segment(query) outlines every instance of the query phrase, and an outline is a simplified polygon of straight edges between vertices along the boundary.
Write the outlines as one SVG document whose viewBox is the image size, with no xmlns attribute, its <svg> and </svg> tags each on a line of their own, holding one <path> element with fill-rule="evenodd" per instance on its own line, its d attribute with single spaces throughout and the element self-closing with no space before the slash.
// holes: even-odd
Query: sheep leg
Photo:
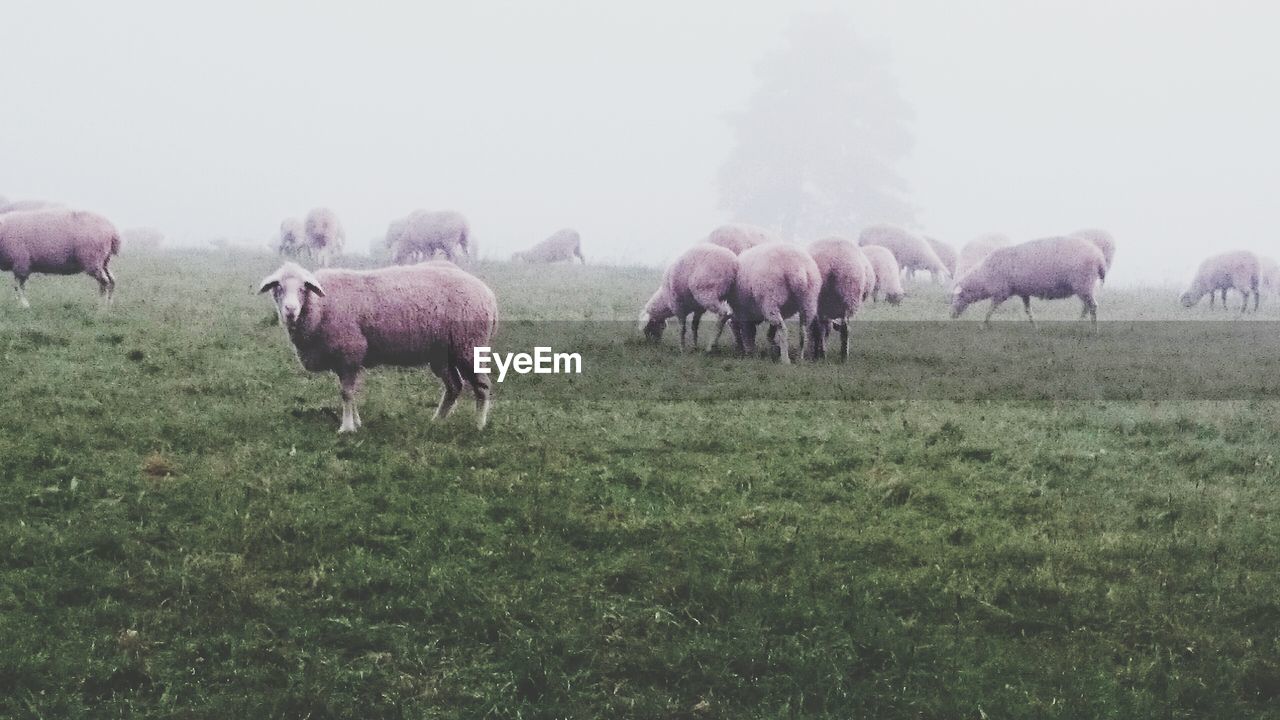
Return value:
<svg viewBox="0 0 1280 720">
<path fill-rule="evenodd" d="M 483 430 L 486 425 L 492 403 L 492 389 L 488 375 L 476 372 L 469 356 L 454 369 L 471 387 L 475 397 L 477 420 L 477 430 Z"/>
<path fill-rule="evenodd" d="M 1031 309 L 1030 298 L 1029 296 L 1022 296 L 1022 299 L 1024 306 L 1025 313 L 1029 320 L 1033 329 L 1037 328 L 1033 314 Z"/>
<path fill-rule="evenodd" d="M 15 282 L 14 286 L 17 298 L 22 308 L 30 308 L 30 304 L 25 293 L 25 285 L 28 278 L 25 276 L 15 276 Z"/>
<path fill-rule="evenodd" d="M 361 383 L 361 373 L 360 368 L 343 370 L 338 373 L 338 377 L 341 389 L 341 396 L 343 404 L 342 420 L 338 433 L 356 432 L 360 424 L 357 418 L 356 404 L 355 399 Z"/>
<path fill-rule="evenodd" d="M 1005 300 L 999 300 L 993 299 L 989 310 L 984 319 L 984 327 L 989 327 L 991 318 L 1004 301 Z"/>
<path fill-rule="evenodd" d="M 731 314 L 727 307 L 722 307 L 718 312 L 717 330 L 714 336 L 707 346 L 707 352 L 711 352 L 713 348 L 717 346 L 726 326 L 731 319 Z"/>
<path fill-rule="evenodd" d="M 687 316 L 683 314 L 679 314 L 678 319 L 680 326 L 680 347 L 682 353 L 686 350 L 687 322 Z"/>
<path fill-rule="evenodd" d="M 849 356 L 849 337 L 850 331 L 848 317 L 839 322 L 836 326 L 840 334 L 841 348 L 841 357 L 842 361 L 847 361 Z"/>
<path fill-rule="evenodd" d="M 692 316 L 691 326 L 692 334 L 692 345 L 695 350 L 699 347 L 699 343 L 698 339 L 700 323 L 705 311 L 706 310 L 700 309 L 694 312 Z"/>
<path fill-rule="evenodd" d="M 441 372 L 437 373 L 443 384 L 444 388 L 438 407 L 432 420 L 443 420 L 450 414 L 462 390 L 463 382 L 457 367 L 451 365 L 444 367 Z"/>
<path fill-rule="evenodd" d="M 1254 288 L 1253 292 L 1254 302 L 1254 312 L 1257 313 L 1259 308 L 1260 294 L 1258 290 Z"/>
<path fill-rule="evenodd" d="M 114 276 L 106 265 L 104 265 L 103 270 L 108 282 L 107 293 L 106 293 L 108 305 L 113 302 L 114 290 L 116 286 L 116 281 Z"/>
<path fill-rule="evenodd" d="M 1246 290 L 1242 292 L 1243 299 L 1242 304 L 1241 315 L 1246 314 L 1248 310 L 1249 299 L 1250 293 Z"/>
<path fill-rule="evenodd" d="M 1084 306 L 1082 311 L 1081 320 L 1087 314 L 1091 319 L 1092 330 L 1097 333 L 1097 304 L 1095 299 L 1091 296 L 1082 296 L 1081 299 Z"/>
<path fill-rule="evenodd" d="M 784 320 L 779 312 L 776 310 L 766 315 L 766 320 L 770 325 L 768 336 L 772 346 L 778 350 L 779 360 L 782 364 L 790 364 L 788 331 Z"/>
</svg>

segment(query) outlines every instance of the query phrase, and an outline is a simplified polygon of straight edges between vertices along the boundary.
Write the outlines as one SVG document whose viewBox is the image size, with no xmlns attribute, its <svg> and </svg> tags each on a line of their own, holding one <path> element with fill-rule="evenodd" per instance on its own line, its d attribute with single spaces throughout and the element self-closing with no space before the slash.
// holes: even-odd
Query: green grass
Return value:
<svg viewBox="0 0 1280 720">
<path fill-rule="evenodd" d="M 515 349 L 555 331 L 553 346 L 581 342 L 588 374 L 582 378 L 518 378 L 501 386 L 490 429 L 476 435 L 466 405 L 445 423 L 429 423 L 439 387 L 425 371 L 374 371 L 361 406 L 366 426 L 356 437 L 338 437 L 336 381 L 302 371 L 256 284 L 276 263 L 270 258 L 170 254 L 119 261 L 120 300 L 109 313 L 95 307 L 91 280 L 36 277 L 29 286 L 33 311 L 0 304 L 0 717 L 250 717 L 1129 718 L 1280 717 L 1279 402 L 1269 399 L 1141 402 L 856 398 L 879 377 L 902 378 L 894 348 L 862 343 L 851 363 L 780 367 L 761 360 L 685 354 L 635 343 L 632 320 L 658 279 L 647 269 L 481 266 L 503 306 L 502 344 Z M 1037 358 L 1079 355 L 1080 329 L 1009 324 L 982 335 Z M 1176 291 L 1106 290 L 1104 318 L 1220 317 L 1216 312 L 1176 308 Z M 943 290 L 926 286 L 899 308 L 871 307 L 865 320 L 943 318 Z M 1168 382 L 1190 382 L 1220 366 L 1212 350 L 1165 348 L 1177 369 Z M 685 400 L 684 383 L 726 378 L 719 399 Z M 1074 319 L 1074 303 L 1038 304 L 1042 318 Z M 813 393 L 812 387 L 860 377 L 836 400 Z M 1104 325 L 1099 342 L 1123 346 L 1122 324 Z M 918 366 L 945 372 L 924 349 Z M 627 323 L 541 323 L 554 320 L 623 320 Z"/>
</svg>

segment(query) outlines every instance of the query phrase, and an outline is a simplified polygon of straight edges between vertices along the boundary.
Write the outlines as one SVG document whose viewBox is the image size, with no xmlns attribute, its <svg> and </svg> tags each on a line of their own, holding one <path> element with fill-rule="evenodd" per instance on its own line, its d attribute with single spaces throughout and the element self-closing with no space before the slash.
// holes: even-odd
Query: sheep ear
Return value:
<svg viewBox="0 0 1280 720">
<path fill-rule="evenodd" d="M 264 279 L 258 291 L 259 294 L 271 291 L 278 287 L 280 284 L 279 274 L 277 273 Z"/>
<path fill-rule="evenodd" d="M 319 297 L 325 297 L 325 293 L 321 285 L 315 280 L 304 281 L 304 286 Z"/>
</svg>

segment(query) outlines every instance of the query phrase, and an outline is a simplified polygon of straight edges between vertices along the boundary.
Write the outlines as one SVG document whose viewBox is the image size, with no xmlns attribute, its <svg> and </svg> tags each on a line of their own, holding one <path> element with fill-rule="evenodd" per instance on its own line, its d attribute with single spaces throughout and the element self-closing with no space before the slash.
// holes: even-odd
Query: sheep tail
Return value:
<svg viewBox="0 0 1280 720">
<path fill-rule="evenodd" d="M 1097 273 L 1100 281 L 1105 281 L 1106 277 L 1107 268 L 1105 262 L 1100 262 L 1097 266 Z"/>
<path fill-rule="evenodd" d="M 110 255 L 115 256 L 119 255 L 122 243 L 122 239 L 120 233 L 114 233 L 111 238 Z"/>
</svg>

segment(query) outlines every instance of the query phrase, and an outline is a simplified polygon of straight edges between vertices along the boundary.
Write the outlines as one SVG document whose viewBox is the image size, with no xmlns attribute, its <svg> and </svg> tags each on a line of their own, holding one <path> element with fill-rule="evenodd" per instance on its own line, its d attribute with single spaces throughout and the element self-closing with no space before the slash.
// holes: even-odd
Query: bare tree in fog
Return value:
<svg viewBox="0 0 1280 720">
<path fill-rule="evenodd" d="M 816 237 L 833 232 L 851 236 L 860 225 L 879 221 L 910 224 L 915 210 L 905 197 L 907 188 L 895 165 L 912 149 L 911 108 L 899 94 L 886 57 L 865 44 L 844 15 L 829 13 L 801 16 L 792 23 L 784 48 L 766 57 L 756 69 L 759 83 L 745 110 L 731 117 L 737 145 L 721 168 L 719 179 L 722 206 L 733 214 L 734 219 L 780 229 L 786 237 Z"/>
</svg>

